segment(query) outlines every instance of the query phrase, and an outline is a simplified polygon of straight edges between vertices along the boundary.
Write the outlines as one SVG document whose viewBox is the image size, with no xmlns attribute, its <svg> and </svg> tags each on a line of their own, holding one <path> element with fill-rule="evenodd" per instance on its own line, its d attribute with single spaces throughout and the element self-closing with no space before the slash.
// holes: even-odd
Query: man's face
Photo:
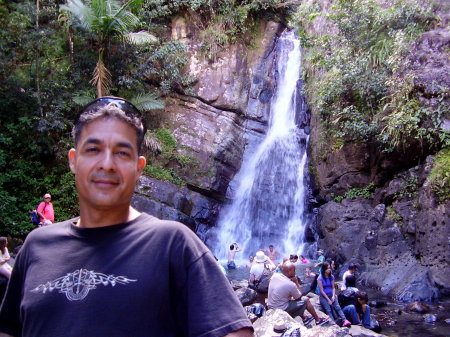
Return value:
<svg viewBox="0 0 450 337">
<path fill-rule="evenodd" d="M 269 246 L 270 253 L 271 252 L 273 252 L 273 248 L 274 250 L 273 246 Z"/>
<path fill-rule="evenodd" d="M 82 131 L 76 149 L 69 150 L 69 161 L 71 170 L 75 175 L 75 180 L 80 202 L 80 206 L 88 209 L 93 208 L 100 210 L 121 207 L 128 207 L 132 197 L 137 179 L 139 178 L 145 165 L 145 157 L 138 157 L 136 132 L 131 126 L 120 120 L 112 118 L 102 118 L 85 125 Z"/>
<path fill-rule="evenodd" d="M 47 203 L 48 203 L 52 200 L 51 199 L 50 197 L 46 197 L 45 199 L 44 197 L 44 201 Z"/>
</svg>

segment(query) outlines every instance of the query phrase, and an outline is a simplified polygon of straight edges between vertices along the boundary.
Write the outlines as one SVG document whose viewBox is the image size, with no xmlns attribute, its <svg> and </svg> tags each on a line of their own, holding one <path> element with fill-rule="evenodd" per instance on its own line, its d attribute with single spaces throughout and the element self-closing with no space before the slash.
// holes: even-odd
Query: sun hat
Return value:
<svg viewBox="0 0 450 337">
<path fill-rule="evenodd" d="M 324 251 L 320 249 L 320 250 L 317 251 L 317 253 L 319 253 L 323 255 L 324 253 Z"/>
<path fill-rule="evenodd" d="M 47 192 L 44 196 L 44 198 L 51 198 L 51 195 L 48 193 Z"/>
<path fill-rule="evenodd" d="M 275 333 L 280 334 L 284 333 L 287 329 L 287 327 L 286 323 L 282 320 L 277 320 L 274 325 L 273 330 Z"/>
<path fill-rule="evenodd" d="M 257 251 L 254 260 L 255 261 L 259 263 L 261 263 L 265 262 L 267 257 L 266 256 L 263 251 Z"/>
</svg>

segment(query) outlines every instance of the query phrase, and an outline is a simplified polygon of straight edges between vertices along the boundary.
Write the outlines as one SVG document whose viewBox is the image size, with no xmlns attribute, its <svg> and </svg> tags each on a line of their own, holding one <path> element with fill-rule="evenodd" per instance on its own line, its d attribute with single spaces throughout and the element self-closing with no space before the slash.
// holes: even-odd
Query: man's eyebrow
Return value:
<svg viewBox="0 0 450 337">
<path fill-rule="evenodd" d="M 89 138 L 85 140 L 84 144 L 95 144 L 99 145 L 103 143 L 102 142 L 100 139 L 94 138 Z"/>
<path fill-rule="evenodd" d="M 118 142 L 116 145 L 116 146 L 121 147 L 130 148 L 128 149 L 134 150 L 134 148 L 131 143 L 127 142 Z"/>
</svg>

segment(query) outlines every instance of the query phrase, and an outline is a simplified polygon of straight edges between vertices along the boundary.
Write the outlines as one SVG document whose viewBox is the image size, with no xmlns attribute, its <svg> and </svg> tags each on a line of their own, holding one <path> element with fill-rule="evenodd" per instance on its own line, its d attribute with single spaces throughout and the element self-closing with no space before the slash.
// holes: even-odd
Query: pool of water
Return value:
<svg viewBox="0 0 450 337">
<path fill-rule="evenodd" d="M 390 337 L 450 337 L 450 324 L 445 323 L 445 319 L 450 319 L 450 298 L 445 298 L 435 302 L 427 303 L 431 309 L 429 313 L 436 315 L 438 320 L 434 323 L 426 323 L 422 314 L 411 312 L 406 312 L 405 308 L 407 304 L 394 301 L 375 290 L 370 289 L 360 289 L 368 292 L 370 300 L 386 302 L 385 306 L 378 308 L 372 308 L 373 314 L 378 321 L 383 329 L 381 333 Z M 248 280 L 249 276 L 249 270 L 244 263 L 238 263 L 238 268 L 234 270 L 227 270 L 227 277 L 231 280 Z M 316 270 L 312 263 L 304 265 L 297 265 L 297 274 L 304 283 L 304 289 L 308 289 L 312 279 L 305 276 L 305 269 L 309 266 L 314 273 Z M 226 269 L 226 263 L 224 265 Z"/>
</svg>

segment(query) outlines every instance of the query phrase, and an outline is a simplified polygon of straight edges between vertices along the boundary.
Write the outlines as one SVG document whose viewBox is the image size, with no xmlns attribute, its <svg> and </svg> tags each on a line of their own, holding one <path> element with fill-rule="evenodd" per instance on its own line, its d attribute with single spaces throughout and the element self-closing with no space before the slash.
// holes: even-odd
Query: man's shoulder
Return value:
<svg viewBox="0 0 450 337">
<path fill-rule="evenodd" d="M 161 233 L 168 233 L 172 234 L 177 233 L 184 235 L 195 235 L 195 233 L 187 226 L 179 222 L 171 220 L 163 220 L 153 216 L 146 213 L 142 213 L 136 220 L 136 228 L 142 230 L 155 230 Z"/>
</svg>

